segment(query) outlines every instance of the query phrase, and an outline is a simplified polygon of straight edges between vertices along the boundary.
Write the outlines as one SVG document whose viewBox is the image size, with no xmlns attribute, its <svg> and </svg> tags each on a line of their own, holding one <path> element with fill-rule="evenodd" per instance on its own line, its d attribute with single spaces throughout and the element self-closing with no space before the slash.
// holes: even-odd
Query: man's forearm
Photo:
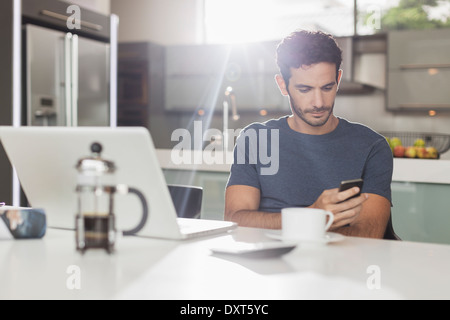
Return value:
<svg viewBox="0 0 450 320">
<path fill-rule="evenodd" d="M 234 213 L 227 213 L 224 220 L 236 222 L 239 226 L 246 227 L 258 228 L 269 229 L 281 229 L 281 213 L 272 213 L 257 211 L 246 210 L 242 210 Z"/>
<path fill-rule="evenodd" d="M 346 226 L 335 229 L 330 231 L 342 234 L 342 235 L 349 236 L 367 238 L 379 239 L 383 239 L 384 235 L 384 232 L 385 228 L 379 227 L 372 225 L 367 225 L 363 226 L 362 224 L 355 224 L 347 226 Z"/>
<path fill-rule="evenodd" d="M 282 226 L 281 221 L 281 213 L 270 213 L 258 211 L 243 210 L 235 213 L 226 215 L 225 220 L 230 221 L 237 222 L 239 226 L 266 229 L 281 229 Z M 338 228 L 330 231 L 342 234 L 346 236 L 362 237 L 367 238 L 377 238 L 382 239 L 384 235 L 384 229 L 376 226 L 362 226 L 360 223 Z"/>
</svg>

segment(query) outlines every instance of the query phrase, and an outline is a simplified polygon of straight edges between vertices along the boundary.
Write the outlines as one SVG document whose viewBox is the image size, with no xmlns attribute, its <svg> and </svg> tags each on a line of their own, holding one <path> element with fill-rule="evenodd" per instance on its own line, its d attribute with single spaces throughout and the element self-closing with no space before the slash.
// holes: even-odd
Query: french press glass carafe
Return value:
<svg viewBox="0 0 450 320">
<path fill-rule="evenodd" d="M 100 143 L 92 143 L 91 148 L 92 155 L 79 160 L 76 167 L 78 171 L 78 178 L 76 190 L 78 197 L 78 212 L 76 216 L 76 240 L 77 250 L 83 253 L 88 249 L 104 249 L 109 253 L 113 252 L 116 241 L 117 233 L 115 224 L 114 201 L 115 193 L 122 194 L 135 193 L 141 201 L 143 209 L 142 217 L 138 226 L 131 230 L 123 232 L 123 235 L 134 235 L 144 227 L 148 217 L 148 206 L 145 197 L 139 190 L 123 185 L 117 185 L 115 179 L 116 166 L 113 162 L 101 158 L 102 146 Z"/>
</svg>

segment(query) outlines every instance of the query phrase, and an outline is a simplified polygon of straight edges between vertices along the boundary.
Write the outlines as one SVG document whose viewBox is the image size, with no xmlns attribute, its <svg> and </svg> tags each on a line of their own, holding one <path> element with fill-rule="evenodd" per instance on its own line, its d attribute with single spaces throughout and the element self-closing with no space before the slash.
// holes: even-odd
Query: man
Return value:
<svg viewBox="0 0 450 320">
<path fill-rule="evenodd" d="M 281 42 L 277 50 L 277 60 L 281 74 L 276 76 L 276 81 L 282 94 L 290 99 L 292 115 L 263 123 L 255 123 L 243 130 L 237 141 L 235 157 L 226 191 L 225 219 L 236 222 L 241 226 L 274 229 L 281 229 L 281 209 L 288 207 L 306 207 L 319 208 L 333 212 L 335 219 L 330 231 L 352 236 L 383 238 L 390 215 L 391 203 L 391 185 L 393 166 L 392 153 L 385 138 L 367 127 L 335 116 L 333 112 L 335 100 L 342 74 L 342 52 L 331 36 L 321 32 L 298 31 L 292 34 Z M 261 142 L 265 142 L 268 154 L 279 156 L 278 170 L 272 174 L 262 174 L 266 163 L 261 160 Z M 362 178 L 364 183 L 360 197 L 351 198 L 360 191 L 357 187 L 342 192 L 338 190 L 341 181 Z M 258 148 L 253 148 L 255 144 L 245 145 L 249 140 L 250 132 L 258 135 Z"/>
</svg>

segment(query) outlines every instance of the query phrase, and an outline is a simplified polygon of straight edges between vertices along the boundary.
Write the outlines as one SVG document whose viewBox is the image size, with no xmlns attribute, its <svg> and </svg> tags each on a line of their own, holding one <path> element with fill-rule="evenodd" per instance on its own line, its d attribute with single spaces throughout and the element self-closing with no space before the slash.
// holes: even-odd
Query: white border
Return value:
<svg viewBox="0 0 450 320">
<path fill-rule="evenodd" d="M 118 36 L 119 16 L 112 14 L 110 17 L 110 127 L 117 127 L 117 101 L 118 69 Z"/>
<path fill-rule="evenodd" d="M 22 20 L 21 16 L 22 14 L 22 0 L 13 0 L 13 29 L 12 34 L 13 38 L 12 73 L 12 124 L 15 128 L 21 126 L 22 106 L 22 101 L 21 96 L 22 92 L 21 87 L 21 52 L 22 48 L 21 44 L 22 40 L 22 34 L 21 30 Z M 14 206 L 20 206 L 20 183 L 15 168 L 13 168 L 12 189 L 12 202 Z"/>
</svg>

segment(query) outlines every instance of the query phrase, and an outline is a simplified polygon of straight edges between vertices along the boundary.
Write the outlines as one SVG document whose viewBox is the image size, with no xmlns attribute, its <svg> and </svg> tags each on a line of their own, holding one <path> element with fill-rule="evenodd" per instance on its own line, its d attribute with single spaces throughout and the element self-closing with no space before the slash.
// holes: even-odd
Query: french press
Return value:
<svg viewBox="0 0 450 320">
<path fill-rule="evenodd" d="M 138 196 L 142 204 L 143 211 L 141 220 L 138 226 L 131 230 L 123 231 L 124 236 L 134 235 L 144 227 L 148 217 L 148 207 L 147 202 L 143 194 L 137 189 L 115 183 L 115 177 L 116 167 L 114 162 L 106 160 L 101 157 L 101 153 L 103 148 L 100 143 L 95 142 L 91 144 L 91 156 L 80 159 L 76 166 L 78 173 L 77 185 L 76 190 L 78 197 L 78 212 L 76 216 L 76 242 L 77 250 L 83 253 L 89 249 L 104 249 L 109 253 L 113 252 L 117 237 L 116 222 L 114 210 L 114 198 L 115 194 L 127 194 L 132 193 Z"/>
</svg>

